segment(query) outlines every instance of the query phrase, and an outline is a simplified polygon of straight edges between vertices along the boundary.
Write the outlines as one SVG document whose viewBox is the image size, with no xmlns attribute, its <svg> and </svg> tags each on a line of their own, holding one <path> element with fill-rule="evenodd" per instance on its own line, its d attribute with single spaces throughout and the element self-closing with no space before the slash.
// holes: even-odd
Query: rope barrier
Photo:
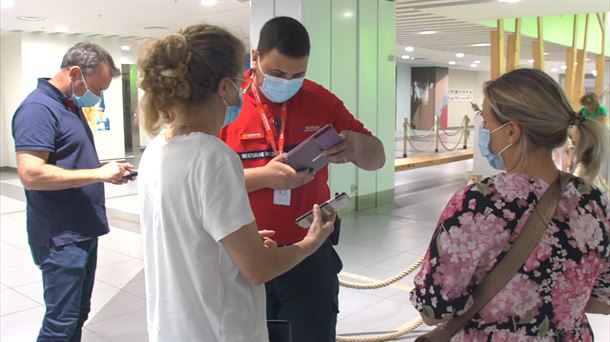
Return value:
<svg viewBox="0 0 610 342">
<path fill-rule="evenodd" d="M 388 333 L 376 335 L 362 336 L 355 336 L 337 335 L 336 341 L 341 342 L 383 342 L 397 339 L 417 329 L 423 322 L 420 316 L 402 325 L 395 331 Z M 422 263 L 425 256 L 421 256 L 410 266 L 398 274 L 385 280 L 367 284 L 348 282 L 343 280 L 339 280 L 340 286 L 357 289 L 376 289 L 389 286 L 408 275 L 418 268 Z"/>
<path fill-rule="evenodd" d="M 404 132 L 403 143 L 403 158 L 406 158 L 408 155 L 407 151 L 409 146 L 415 151 L 420 153 L 429 152 L 429 148 L 427 145 L 425 149 L 420 149 L 414 146 L 411 136 L 418 138 L 426 138 L 433 133 L 435 134 L 430 147 L 434 147 L 434 151 L 435 153 L 439 152 L 439 143 L 446 151 L 453 151 L 457 149 L 463 138 L 463 149 L 467 149 L 467 142 L 469 134 L 469 127 L 470 119 L 466 114 L 460 123 L 461 129 L 450 134 L 446 129 L 440 129 L 440 121 L 438 116 L 434 116 L 434 123 L 432 128 L 423 135 L 418 134 L 415 129 L 412 128 L 407 118 L 404 118 L 403 123 Z M 454 137 L 460 134 L 460 135 L 454 148 L 448 148 L 441 139 L 441 133 L 448 137 Z"/>
<path fill-rule="evenodd" d="M 383 342 L 397 339 L 413 331 L 419 327 L 423 322 L 420 316 L 400 326 L 397 330 L 393 332 L 374 336 L 365 336 L 359 337 L 353 336 L 337 335 L 336 341 L 341 342 Z"/>
<path fill-rule="evenodd" d="M 379 282 L 367 284 L 349 282 L 341 280 L 339 280 L 339 284 L 344 287 L 358 289 L 376 289 L 388 286 L 398 281 L 411 273 L 419 267 L 423 261 L 424 257 L 423 255 L 412 264 L 412 265 L 396 275 L 385 280 Z"/>
<path fill-rule="evenodd" d="M 427 148 L 421 150 L 416 148 L 411 141 L 412 140 L 408 140 L 408 145 L 412 147 L 411 148 L 417 152 L 427 152 L 425 151 L 429 149 Z M 435 141 L 431 141 L 430 146 L 426 146 L 428 147 L 432 147 L 433 146 Z"/>
<path fill-rule="evenodd" d="M 464 135 L 463 136 L 464 131 L 462 131 L 462 135 L 460 135 L 456 144 L 453 148 L 449 148 L 444 144 L 442 140 L 439 139 L 440 144 L 448 151 L 454 151 L 459 146 L 462 139 Z"/>
</svg>

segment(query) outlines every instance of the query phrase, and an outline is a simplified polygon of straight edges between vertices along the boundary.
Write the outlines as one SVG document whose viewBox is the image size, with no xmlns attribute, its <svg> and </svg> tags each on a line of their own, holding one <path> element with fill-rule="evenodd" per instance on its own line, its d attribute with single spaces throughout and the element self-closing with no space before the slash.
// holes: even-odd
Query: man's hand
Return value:
<svg viewBox="0 0 610 342">
<path fill-rule="evenodd" d="M 101 181 L 110 183 L 118 185 L 119 184 L 124 184 L 128 182 L 128 179 L 124 177 L 128 175 L 133 168 L 133 164 L 125 163 L 110 162 L 97 169 L 98 175 L 98 179 Z"/>
<path fill-rule="evenodd" d="M 343 141 L 323 152 L 328 158 L 330 162 L 342 164 L 343 163 L 353 162 L 355 160 L 356 154 L 358 150 L 358 145 L 359 141 L 357 133 L 349 130 L 343 130 L 339 135 Z"/>
<path fill-rule="evenodd" d="M 283 162 L 284 155 L 278 155 L 263 167 L 266 183 L 266 187 L 274 189 L 291 189 L 299 187 L 309 182 L 314 179 L 314 173 L 308 170 L 298 171 L 294 170 L 291 166 Z"/>
</svg>

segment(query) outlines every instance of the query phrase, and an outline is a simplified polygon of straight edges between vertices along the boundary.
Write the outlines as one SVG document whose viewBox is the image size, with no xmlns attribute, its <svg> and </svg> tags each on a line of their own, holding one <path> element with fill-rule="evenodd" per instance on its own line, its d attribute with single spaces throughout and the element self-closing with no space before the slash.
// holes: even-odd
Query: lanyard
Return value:
<svg viewBox="0 0 610 342">
<path fill-rule="evenodd" d="M 257 88 L 256 90 L 256 85 L 251 88 L 258 107 L 262 123 L 265 130 L 265 136 L 268 143 L 272 148 L 276 156 L 284 152 L 285 138 L 285 128 L 287 113 L 287 107 L 285 102 L 282 106 L 280 117 L 281 122 L 281 126 L 277 144 L 276 146 L 274 131 L 271 126 L 270 121 L 275 120 L 269 116 L 271 116 L 267 106 L 263 104 L 261 100 Z"/>
</svg>

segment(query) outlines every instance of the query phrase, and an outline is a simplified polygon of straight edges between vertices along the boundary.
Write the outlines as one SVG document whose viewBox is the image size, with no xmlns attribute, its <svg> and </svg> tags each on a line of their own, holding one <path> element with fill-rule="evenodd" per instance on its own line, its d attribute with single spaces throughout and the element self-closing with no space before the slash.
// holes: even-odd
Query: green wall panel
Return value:
<svg viewBox="0 0 610 342">
<path fill-rule="evenodd" d="M 395 21 L 395 6 L 393 2 L 383 1 L 379 1 L 378 40 L 378 86 L 377 135 L 383 143 L 386 156 L 386 163 L 382 169 L 377 172 L 377 195 L 376 206 L 379 207 L 388 204 L 392 204 L 394 200 L 394 167 L 396 119 L 396 63 L 393 57 L 395 53 Z"/>
<path fill-rule="evenodd" d="M 573 15 L 563 15 L 561 16 L 551 16 L 543 17 L 543 36 L 545 41 L 572 47 L 573 25 Z M 592 53 L 599 54 L 601 49 L 601 29 L 596 14 L 589 15 L 589 33 L 588 37 L 587 50 Z M 531 37 L 537 37 L 537 17 L 524 17 L 522 20 L 522 34 Z M 578 28 L 579 32 L 577 40 L 578 47 L 582 48 L 584 37 L 584 31 L 586 18 L 586 14 L 578 14 L 578 20 L 579 24 Z M 514 19 L 504 19 L 504 26 L 506 32 L 515 32 L 515 23 Z M 497 27 L 497 20 L 486 20 L 479 23 L 492 27 Z M 606 41 L 605 55 L 610 57 L 610 45 Z"/>
<path fill-rule="evenodd" d="M 378 6 L 381 1 L 373 0 L 359 0 L 358 20 L 359 24 L 358 31 L 358 71 L 359 75 L 358 86 L 358 114 L 359 119 L 374 135 L 378 135 L 377 128 L 378 74 Z M 360 200 L 357 206 L 359 210 L 375 207 L 374 197 L 368 195 L 377 193 L 377 182 L 376 172 L 372 172 L 358 169 L 357 174 L 358 196 Z"/>
</svg>

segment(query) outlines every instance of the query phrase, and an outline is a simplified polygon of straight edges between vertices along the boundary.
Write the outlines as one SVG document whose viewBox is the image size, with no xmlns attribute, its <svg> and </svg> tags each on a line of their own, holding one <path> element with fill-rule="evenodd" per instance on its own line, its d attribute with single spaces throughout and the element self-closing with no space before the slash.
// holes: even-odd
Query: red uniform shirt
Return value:
<svg viewBox="0 0 610 342">
<path fill-rule="evenodd" d="M 332 124 L 337 131 L 350 130 L 370 135 L 371 134 L 345 107 L 342 101 L 324 87 L 306 79 L 296 95 L 287 102 L 287 113 L 284 152 L 288 152 L 297 145 L 326 124 Z M 274 240 L 279 244 L 289 244 L 300 241 L 308 232 L 295 224 L 295 219 L 312 208 L 314 203 L 321 203 L 330 198 L 328 183 L 328 168 L 326 167 L 317 172 L 314 179 L 303 186 L 291 190 L 291 206 L 273 205 L 274 189 L 265 188 L 249 193 L 250 203 L 259 228 L 275 230 Z M 240 157 L 244 168 L 262 167 L 274 157 L 273 149 L 266 139 L 263 123 L 258 106 L 250 88 L 243 97 L 243 107 L 237 119 L 221 130 L 220 136 Z M 260 91 L 261 99 L 270 111 L 276 123 L 272 125 L 277 147 L 278 142 L 281 105 L 269 102 Z M 245 90 L 250 83 L 250 71 L 247 71 L 243 86 Z"/>
</svg>

